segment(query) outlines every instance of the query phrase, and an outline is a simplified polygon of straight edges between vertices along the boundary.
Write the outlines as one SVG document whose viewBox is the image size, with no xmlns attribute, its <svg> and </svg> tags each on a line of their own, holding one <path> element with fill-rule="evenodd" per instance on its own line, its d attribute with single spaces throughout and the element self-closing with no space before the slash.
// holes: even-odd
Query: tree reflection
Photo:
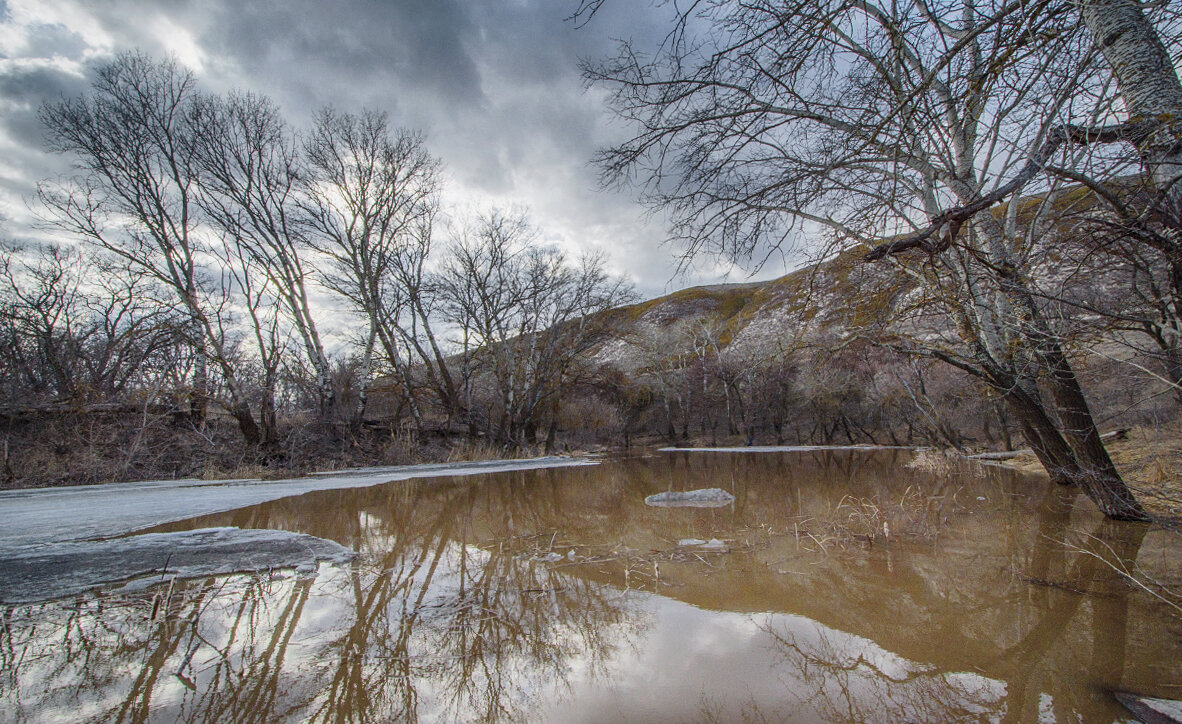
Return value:
<svg viewBox="0 0 1182 724">
<path fill-rule="evenodd" d="M 779 648 L 785 662 L 785 687 L 799 703 L 806 706 L 823 722 L 874 722 L 885 721 L 942 722 L 975 718 L 987 720 L 996 714 L 998 691 L 987 679 L 972 673 L 950 672 L 900 659 L 864 640 L 833 630 L 818 629 L 798 632 L 772 627 L 767 629 Z"/>
<path fill-rule="evenodd" d="M 970 631 L 928 633 L 943 642 L 948 654 L 920 664 L 900 657 L 863 638 L 815 624 L 802 626 L 798 620 L 769 622 L 765 627 L 784 665 L 781 674 L 786 689 L 824 721 L 841 722 L 987 720 L 991 721 L 1092 720 L 1111 712 L 1114 705 L 1104 691 L 1121 683 L 1127 646 L 1129 598 L 1134 589 L 1113 577 L 1113 564 L 1136 560 L 1148 526 L 1098 520 L 1077 546 L 1065 544 L 1070 532 L 1067 512 L 1045 505 L 1038 532 L 1042 542 L 1024 563 L 1016 564 L 1014 586 L 1030 587 L 1026 611 L 1018 618 L 1019 632 L 988 631 L 977 641 Z M 980 619 L 986 628 L 992 623 L 983 609 L 959 619 L 966 628 Z M 958 652 L 975 647 L 993 654 L 975 658 L 970 667 Z M 1011 590 L 1001 589 L 983 599 L 998 606 Z M 963 600 L 982 596 L 986 589 L 976 580 Z M 1081 671 L 1087 674 L 1062 680 L 1063 671 Z M 919 622 L 899 622 L 902 627 L 923 628 Z M 944 591 L 940 598 L 962 600 Z M 1002 643 L 1006 637 L 1017 638 L 1010 645 Z M 1080 614 L 1090 608 L 1090 617 Z"/>
<path fill-rule="evenodd" d="M 126 722 L 173 718 L 191 722 L 269 722 L 293 719 L 327 722 L 360 722 L 432 720 L 511 720 L 526 717 L 534 697 L 562 687 L 572 666 L 597 668 L 640 625 L 628 601 L 606 586 L 563 575 L 508 545 L 489 551 L 477 545 L 478 505 L 488 504 L 468 485 L 414 506 L 376 505 L 351 512 L 364 555 L 348 570 L 324 571 L 316 581 L 289 576 L 235 576 L 176 584 L 141 596 L 84 596 L 75 601 L 6 609 L 2 652 L 4 667 L 0 706 L 15 721 L 51 719 Z M 545 496 L 531 504 L 511 506 L 504 511 L 520 520 L 538 516 Z"/>
<path fill-rule="evenodd" d="M 481 478 L 408 482 L 347 491 L 326 491 L 186 522 L 168 529 L 228 525 L 284 529 L 331 539 L 360 551 L 350 568 L 324 568 L 315 580 L 285 573 L 176 582 L 138 594 L 81 596 L 77 600 L 4 609 L 0 634 L 0 721 L 284 721 L 349 722 L 540 719 L 568 698 L 572 712 L 621 688 L 648 696 L 635 672 L 668 671 L 666 705 L 702 702 L 700 720 L 757 721 L 797 716 L 835 721 L 1099 719 L 1114 713 L 1102 689 L 1175 675 L 1176 632 L 1107 564 L 1138 559 L 1145 526 L 1106 523 L 1074 512 L 1073 493 L 1050 485 L 1040 492 L 1011 477 L 934 475 L 897 467 L 889 454 L 871 457 L 831 451 L 767 458 L 676 453 L 664 459 L 637 458 L 593 468 L 522 472 Z M 848 513 L 854 500 L 898 501 L 920 487 L 924 493 L 909 536 L 903 518 L 891 518 L 891 532 L 820 553 L 801 545 L 793 523 Z M 656 509 L 642 503 L 653 491 L 727 486 L 737 501 L 721 509 Z M 735 655 L 727 681 L 753 684 L 749 703 L 741 692 L 714 688 L 710 657 Z M 713 537 L 732 541 L 730 554 L 689 555 L 680 539 Z M 1151 536 L 1145 550 L 1172 555 L 1177 545 Z M 743 612 L 767 618 L 762 633 Z M 620 591 L 641 586 L 662 596 Z M 682 630 L 688 620 L 705 631 Z"/>
</svg>

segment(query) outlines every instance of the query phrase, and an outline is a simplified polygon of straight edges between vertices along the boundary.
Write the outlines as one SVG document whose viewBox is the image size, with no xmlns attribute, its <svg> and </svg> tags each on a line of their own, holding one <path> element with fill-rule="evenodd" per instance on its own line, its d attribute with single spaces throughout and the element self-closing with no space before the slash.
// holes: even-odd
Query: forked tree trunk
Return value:
<svg viewBox="0 0 1182 724">
<path fill-rule="evenodd" d="M 1100 438 L 1093 418 L 1074 371 L 1063 350 L 1060 339 L 1047 322 L 1037 305 L 1029 284 L 1016 265 L 1010 262 L 1007 249 L 1001 248 L 998 255 L 1001 260 L 997 272 L 1000 288 L 1018 323 L 1016 327 L 1044 373 L 1043 382 L 1053 401 L 1060 425 L 1051 424 L 1042 402 L 1033 391 L 1014 386 L 1026 408 L 1023 425 L 1030 428 L 1032 447 L 1040 446 L 1055 467 L 1047 470 L 1053 477 L 1068 476 L 1071 482 L 1078 484 L 1107 517 L 1119 520 L 1145 520 L 1146 516 L 1112 462 Z M 1064 441 L 1069 448 L 1065 464 L 1061 445 Z M 986 222 L 983 232 L 988 235 L 992 230 Z M 1008 385 L 1000 389 L 1007 393 Z"/>
<path fill-rule="evenodd" d="M 1145 520 L 1147 516 L 1115 469 L 1098 435 L 1086 436 L 1075 446 L 1069 445 L 1040 402 L 1032 398 L 1017 386 L 1004 393 L 1007 407 L 1019 424 L 1024 436 L 1042 465 L 1055 482 L 1066 485 L 1078 485 L 1106 517 L 1117 520 Z M 1059 412 L 1066 426 L 1068 418 L 1078 421 L 1080 411 L 1065 411 L 1059 401 Z"/>
<path fill-rule="evenodd" d="M 1054 482 L 1064 485 L 1073 485 L 1079 476 L 1079 467 L 1070 448 L 1059 432 L 1055 424 L 1048 416 L 1040 401 L 1033 399 L 1023 391 L 1015 388 L 1004 394 L 1003 398 L 1009 411 L 1018 423 L 1024 438 Z"/>
<path fill-rule="evenodd" d="M 238 401 L 231 413 L 238 424 L 245 443 L 250 448 L 256 448 L 260 445 L 262 438 L 260 430 L 247 403 L 243 401 Z"/>
</svg>

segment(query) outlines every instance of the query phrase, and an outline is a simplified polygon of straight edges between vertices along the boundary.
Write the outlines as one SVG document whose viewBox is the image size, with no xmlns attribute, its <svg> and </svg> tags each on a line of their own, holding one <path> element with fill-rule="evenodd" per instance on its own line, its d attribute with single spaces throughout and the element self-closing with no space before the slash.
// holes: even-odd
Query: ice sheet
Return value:
<svg viewBox="0 0 1182 724">
<path fill-rule="evenodd" d="M 716 452 L 749 453 L 811 452 L 830 451 L 863 451 L 886 450 L 918 450 L 922 448 L 913 446 L 863 445 L 778 445 L 774 446 L 745 446 L 723 447 L 663 447 L 658 450 L 662 452 Z"/>
<path fill-rule="evenodd" d="M 316 474 L 308 477 L 266 481 L 256 479 L 220 481 L 186 480 L 152 481 L 9 491 L 0 491 L 0 555 L 20 547 L 121 535 L 155 525 L 238 508 L 318 490 L 366 487 L 393 481 L 426 477 L 473 475 L 508 471 L 596 464 L 590 459 L 550 456 L 531 459 L 373 468 Z"/>
<path fill-rule="evenodd" d="M 147 584 L 178 578 L 190 578 L 238 572 L 288 568 L 314 573 L 319 562 L 345 563 L 352 559 L 355 553 L 335 542 L 304 534 L 273 530 L 250 530 L 228 527 L 168 533 L 147 534 L 100 541 L 71 542 L 21 548 L 0 553 L 0 603 L 23 603 L 67 597 L 103 585 L 124 581 Z"/>
</svg>

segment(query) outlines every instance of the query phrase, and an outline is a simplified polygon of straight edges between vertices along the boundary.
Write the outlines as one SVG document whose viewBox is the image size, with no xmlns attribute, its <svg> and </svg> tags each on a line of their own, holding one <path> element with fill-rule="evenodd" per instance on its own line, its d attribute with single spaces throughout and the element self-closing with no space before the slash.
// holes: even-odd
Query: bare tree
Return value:
<svg viewBox="0 0 1182 724">
<path fill-rule="evenodd" d="M 320 419 L 327 420 L 333 409 L 333 374 L 318 328 L 309 295 L 309 274 L 300 252 L 303 245 L 299 203 L 302 174 L 297 144 L 276 106 L 267 97 L 232 92 L 228 97 L 203 96 L 190 106 L 192 127 L 202 129 L 195 137 L 193 153 L 199 174 L 197 201 L 223 235 L 224 243 L 233 245 L 240 260 L 248 256 L 252 267 L 266 276 L 302 346 L 304 354 L 315 375 Z M 257 298 L 247 301 L 258 339 L 274 334 L 272 329 L 258 329 Z M 249 297 L 254 291 L 243 288 Z"/>
<path fill-rule="evenodd" d="M 1043 173 L 1088 187 L 1100 207 L 1090 204 L 1087 222 L 1076 230 L 1100 236 L 1099 251 L 1122 272 L 1104 269 L 1109 280 L 1123 273 L 1125 288 L 1122 301 L 1139 300 L 1140 306 L 1115 308 L 1085 300 L 1084 308 L 1109 318 L 1116 328 L 1144 333 L 1156 347 L 1165 369 L 1166 381 L 1180 391 L 1179 311 L 1182 307 L 1182 162 L 1182 114 L 1182 85 L 1163 36 L 1177 41 L 1180 17 L 1170 4 L 1144 5 L 1134 0 L 1076 0 L 1068 6 L 1077 11 L 1116 86 L 1117 93 L 1100 96 L 1091 122 L 1077 126 L 1069 122 L 1049 129 L 1041 146 L 1032 152 L 1023 168 L 1007 183 L 937 217 L 924 230 L 873 249 L 870 256 L 878 257 L 916 246 L 929 249 L 942 246 L 944 242 L 930 243 L 931 237 L 955 238 L 957 228 L 968 218 L 1024 188 Z M 1093 153 L 1088 163 L 1076 167 L 1053 164 L 1054 153 L 1063 143 L 1086 147 Z M 1121 175 L 1128 160 L 1140 164 L 1141 184 L 1133 187 Z M 1063 7 L 1052 5 L 1047 8 L 1023 8 L 1041 12 Z"/>
<path fill-rule="evenodd" d="M 44 105 L 40 112 L 51 150 L 72 156 L 77 174 L 59 184 L 42 184 L 38 192 L 53 225 L 107 250 L 133 268 L 168 288 L 188 316 L 187 335 L 195 354 L 193 415 L 203 420 L 207 383 L 206 358 L 217 363 L 230 397 L 228 406 L 249 446 L 260 443 L 259 430 L 233 366 L 217 319 L 219 290 L 206 270 L 208 248 L 198 232 L 196 205 L 198 174 L 193 144 L 200 130 L 192 127 L 190 110 L 197 91 L 192 74 L 171 60 L 156 62 L 141 54 L 129 52 L 97 70 L 90 95 Z"/>
<path fill-rule="evenodd" d="M 1182 200 L 1182 148 L 1179 144 L 1182 134 L 1182 88 L 1173 61 L 1152 19 L 1146 16 L 1142 4 L 1136 0 L 1074 0 L 1082 18 L 1114 77 L 1127 118 L 1119 124 L 1091 134 L 1090 142 L 1126 142 L 1137 149 L 1154 187 L 1163 195 L 1162 202 L 1177 221 Z M 1176 32 L 1177 17 L 1162 22 L 1172 22 Z"/>
<path fill-rule="evenodd" d="M 663 413 L 663 432 L 668 441 L 672 442 L 678 437 L 677 422 L 681 423 L 681 437 L 688 437 L 689 409 L 686 370 L 691 352 L 687 348 L 687 331 L 683 328 L 644 328 L 626 338 L 627 343 L 634 349 L 639 358 L 640 365 L 637 372 L 649 380 L 660 400 Z"/>
<path fill-rule="evenodd" d="M 84 249 L 54 245 L 30 246 L 24 248 L 0 247 L 0 389 L 4 389 L 3 472 L 6 480 L 41 481 L 56 474 L 72 481 L 102 479 L 112 474 L 127 475 L 133 462 L 142 462 L 146 440 L 158 435 L 162 428 L 178 417 L 177 397 L 190 381 L 182 372 L 184 315 L 143 275 L 115 261 L 95 257 Z M 58 455 L 62 447 L 86 449 L 97 436 L 94 431 L 108 426 L 111 420 L 126 420 L 118 451 L 119 464 L 112 468 L 102 464 L 115 458 L 83 453 L 85 470 L 77 471 L 66 461 L 62 467 L 30 464 L 49 447 Z M 9 463 L 10 442 L 22 459 L 19 476 Z"/>
<path fill-rule="evenodd" d="M 882 259 L 916 247 L 928 251 L 931 264 L 900 262 L 959 332 L 955 349 L 906 348 L 908 352 L 933 354 L 980 377 L 1006 397 L 1048 471 L 1058 479 L 1080 483 L 1105 514 L 1123 519 L 1144 516 L 1108 457 L 1056 331 L 1039 306 L 1014 205 L 1010 218 L 981 213 L 990 194 L 1012 195 L 1030 157 L 1071 165 L 1072 150 L 1064 146 L 1059 118 L 1093 117 L 1092 96 L 1102 94 L 1105 78 L 1096 54 L 1070 6 L 1058 2 L 1010 3 L 834 2 L 695 3 L 677 12 L 678 22 L 652 59 L 625 44 L 617 58 L 586 70 L 589 79 L 611 87 L 615 111 L 636 123 L 637 136 L 599 157 L 608 181 L 639 178 L 644 199 L 672 212 L 674 235 L 685 242 L 688 255 L 706 251 L 744 259 L 790 243 L 802 229 L 814 237 L 827 228 L 837 243 L 871 245 L 878 239 L 896 237 L 873 255 Z"/>
<path fill-rule="evenodd" d="M 443 266 L 441 283 L 446 319 L 460 329 L 464 367 L 487 374 L 498 393 L 499 408 L 494 433 L 500 442 L 516 446 L 536 442 L 538 428 L 545 420 L 551 424 L 547 437 L 552 441 L 560 399 L 579 356 L 602 338 L 597 314 L 630 300 L 631 292 L 623 283 L 607 276 L 601 257 L 585 257 L 576 265 L 570 265 L 559 251 L 537 245 L 537 232 L 524 214 L 493 211 L 460 231 Z"/>
<path fill-rule="evenodd" d="M 226 286 L 235 290 L 236 306 L 249 320 L 243 346 L 252 351 L 239 366 L 244 390 L 252 386 L 257 387 L 257 406 L 260 429 L 260 446 L 267 455 L 274 455 L 279 441 L 277 391 L 280 380 L 280 371 L 289 343 L 289 328 L 281 324 L 286 300 L 266 261 L 260 260 L 255 250 L 238 238 L 227 234 L 214 252 L 218 258 Z M 226 336 L 227 332 L 224 328 L 221 335 Z"/>
<path fill-rule="evenodd" d="M 85 271 L 78 252 L 54 245 L 31 258 L 27 251 L 9 247 L 0 248 L 0 303 L 3 307 L 5 345 L 1 351 L 10 402 L 20 401 L 27 404 L 51 400 L 75 399 L 83 394 L 82 345 L 87 334 L 81 328 L 84 324 L 85 292 L 82 288 Z"/>
<path fill-rule="evenodd" d="M 368 326 L 363 356 L 363 380 L 368 380 L 375 344 L 380 344 L 387 361 L 405 385 L 412 411 L 421 428 L 421 414 L 413 398 L 410 381 L 412 361 L 421 364 L 443 406 L 454 411 L 458 397 L 443 352 L 431 325 L 429 291 L 425 282 L 424 264 L 431 249 L 432 229 L 438 206 L 440 162 L 428 153 L 420 136 L 407 130 L 391 131 L 385 114 L 368 110 L 359 116 L 322 109 L 304 145 L 308 168 L 304 206 L 310 243 L 331 261 L 331 269 L 324 274 L 325 284 L 343 297 Z M 363 412 L 366 395 L 363 387 L 355 415 L 358 420 Z"/>
</svg>

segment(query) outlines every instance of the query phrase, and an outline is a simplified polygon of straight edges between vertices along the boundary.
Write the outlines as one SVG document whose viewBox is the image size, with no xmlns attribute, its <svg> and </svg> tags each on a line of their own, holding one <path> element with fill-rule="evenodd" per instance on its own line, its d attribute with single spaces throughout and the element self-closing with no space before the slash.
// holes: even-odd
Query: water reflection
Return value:
<svg viewBox="0 0 1182 724">
<path fill-rule="evenodd" d="M 931 638 L 906 648 L 921 664 L 886 651 L 872 642 L 852 646 L 847 635 L 828 632 L 801 637 L 798 631 L 772 622 L 766 628 L 779 650 L 784 669 L 794 677 L 790 689 L 801 701 L 810 703 L 824 721 L 892 721 L 937 722 L 975 720 L 1015 722 L 1044 721 L 1111 720 L 1122 713 L 1108 696 L 1109 689 L 1144 681 L 1147 671 L 1125 672 L 1131 588 L 1110 579 L 1104 559 L 1081 554 L 1060 566 L 1037 565 L 1031 570 L 1047 577 L 1020 576 L 1032 585 L 1023 614 L 1004 611 L 1011 603 L 1007 592 L 973 601 L 979 589 L 939 591 L 940 598 L 964 607 L 964 616 L 954 625 L 929 627 L 928 618 L 947 618 L 929 604 L 920 621 L 900 621 L 896 625 L 919 639 L 926 628 Z M 1128 537 L 1118 524 L 1101 523 L 1088 538 L 1119 544 L 1134 559 L 1145 529 Z M 1154 654 L 1164 657 L 1161 662 L 1148 661 L 1149 668 L 1169 660 L 1177 639 Z M 1084 606 L 1091 607 L 1090 615 L 1080 615 Z M 895 608 L 892 615 L 912 615 Z"/>
<path fill-rule="evenodd" d="M 775 455 L 671 454 L 612 462 L 593 468 L 532 471 L 316 493 L 168 526 L 168 530 L 224 525 L 279 528 L 336 540 L 361 552 L 350 569 L 324 568 L 315 580 L 288 574 L 221 577 L 173 584 L 138 596 L 86 595 L 70 601 L 5 608 L 0 646 L 0 720 L 27 721 L 644 721 L 1112 720 L 1122 715 L 1106 689 L 1125 688 L 1160 696 L 1178 696 L 1180 621 L 1163 602 L 1125 583 L 1109 564 L 1134 561 L 1157 580 L 1179 583 L 1177 536 L 1143 526 L 1102 522 L 1067 492 L 998 470 L 927 473 L 907 468 L 905 453 L 813 452 Z M 730 507 L 662 509 L 643 505 L 647 494 L 720 486 L 737 498 Z M 730 553 L 699 553 L 676 545 L 685 538 L 726 540 Z"/>
</svg>

